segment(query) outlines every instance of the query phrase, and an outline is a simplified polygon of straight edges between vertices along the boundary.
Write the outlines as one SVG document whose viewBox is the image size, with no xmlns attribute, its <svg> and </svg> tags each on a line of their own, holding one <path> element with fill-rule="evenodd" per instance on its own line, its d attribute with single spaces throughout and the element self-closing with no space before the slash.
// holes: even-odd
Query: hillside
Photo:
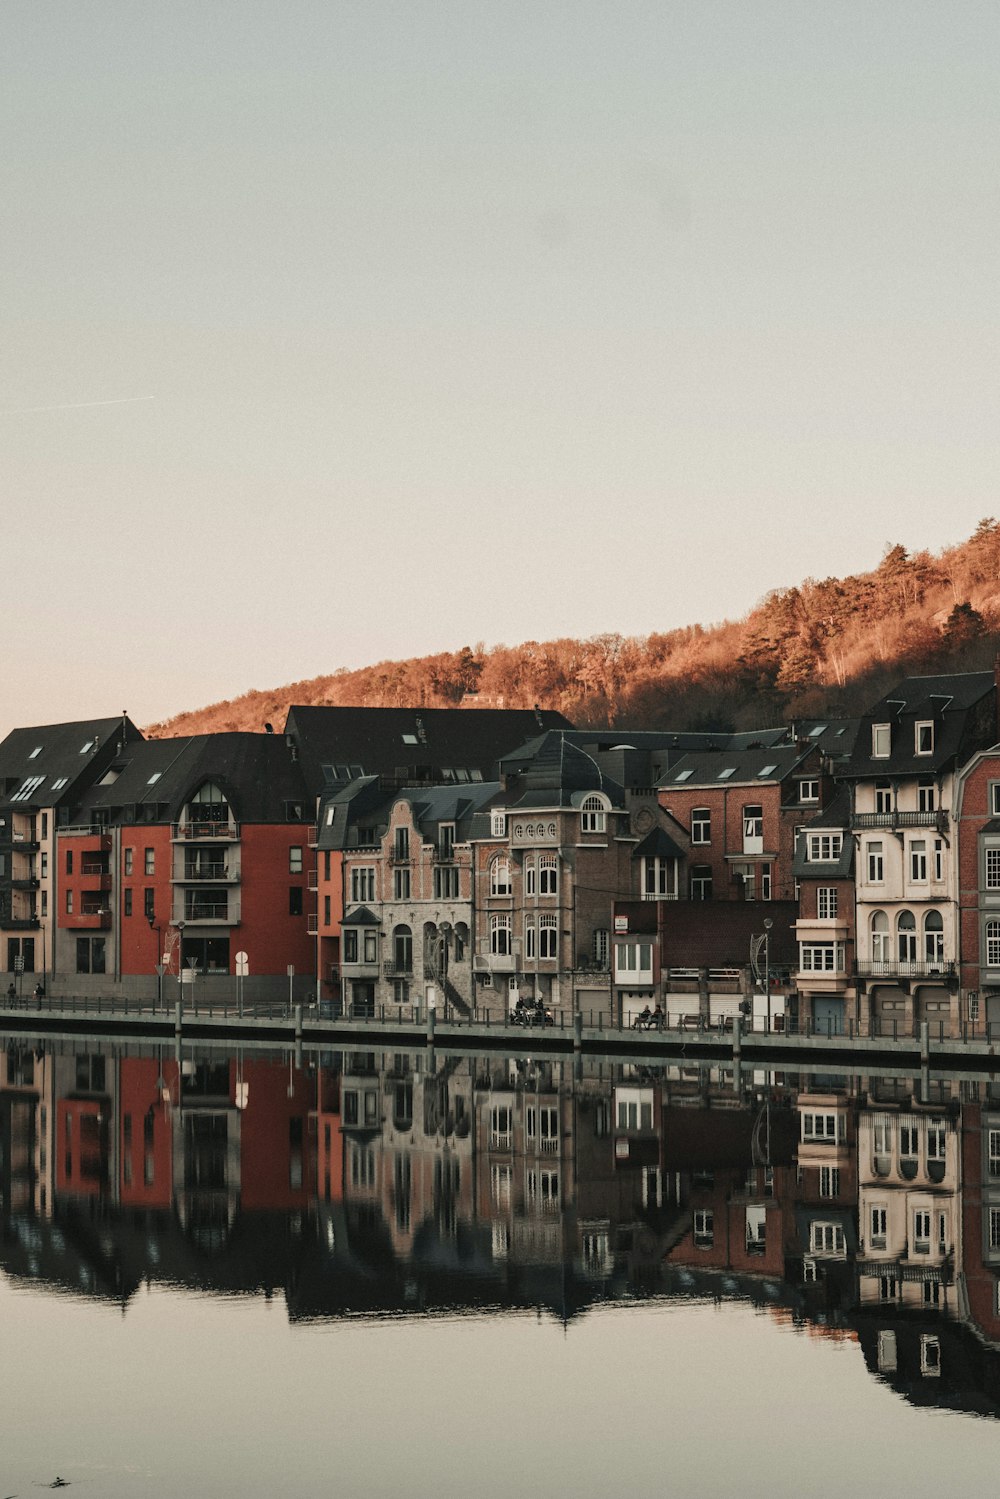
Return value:
<svg viewBox="0 0 1000 1499">
<path fill-rule="evenodd" d="M 422 706 L 470 705 L 557 708 L 578 724 L 703 728 L 741 728 L 798 717 L 858 713 L 902 674 L 990 669 L 1000 646 L 1000 524 L 990 517 L 981 522 L 970 539 L 935 556 L 891 545 L 874 571 L 843 578 L 811 579 L 768 595 L 742 620 L 709 626 L 695 625 L 641 638 L 604 633 L 585 640 L 565 639 L 472 649 L 389 662 L 258 691 L 180 715 L 146 730 L 152 738 L 231 730 L 260 730 L 268 720 L 279 728 L 289 705 Z"/>
</svg>

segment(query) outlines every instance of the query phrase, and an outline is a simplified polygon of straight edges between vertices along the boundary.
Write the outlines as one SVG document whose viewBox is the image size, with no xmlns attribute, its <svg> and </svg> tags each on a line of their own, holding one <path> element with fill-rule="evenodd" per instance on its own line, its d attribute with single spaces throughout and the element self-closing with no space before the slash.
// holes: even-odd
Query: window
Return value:
<svg viewBox="0 0 1000 1499">
<path fill-rule="evenodd" d="M 411 973 L 413 966 L 413 942 L 411 928 L 405 924 L 395 928 L 393 934 L 393 962 L 396 969 L 399 973 Z"/>
<path fill-rule="evenodd" d="M 697 808 L 692 810 L 691 817 L 691 843 L 696 844 L 708 844 L 711 840 L 711 814 L 708 808 Z"/>
<path fill-rule="evenodd" d="M 815 833 L 807 835 L 807 861 L 812 862 L 831 862 L 839 859 L 842 851 L 843 833 Z"/>
<path fill-rule="evenodd" d="M 346 928 L 343 932 L 343 961 L 348 964 L 354 964 L 359 961 L 358 954 L 359 949 L 358 940 L 358 930 L 351 928 Z"/>
<path fill-rule="evenodd" d="M 711 1248 L 714 1243 L 714 1215 L 712 1210 L 704 1209 L 696 1209 L 693 1216 L 694 1243 L 697 1248 Z"/>
<path fill-rule="evenodd" d="M 770 901 L 772 897 L 772 866 L 770 862 L 760 864 L 761 899 L 764 901 Z"/>
<path fill-rule="evenodd" d="M 652 972 L 652 945 L 648 942 L 625 942 L 616 944 L 615 950 L 616 968 L 619 975 L 625 975 Z"/>
<path fill-rule="evenodd" d="M 558 934 L 557 925 L 557 916 L 542 914 L 539 919 L 539 956 L 543 959 L 552 959 L 557 957 Z"/>
<path fill-rule="evenodd" d="M 885 1250 L 887 1245 L 887 1208 L 883 1205 L 871 1206 L 869 1223 L 870 1229 L 870 1240 L 869 1247 L 873 1250 Z"/>
<path fill-rule="evenodd" d="M 934 726 L 932 721 L 918 722 L 915 726 L 915 755 L 931 755 L 934 750 Z"/>
<path fill-rule="evenodd" d="M 819 781 L 815 779 L 799 781 L 798 786 L 798 799 L 800 803 L 815 802 L 819 800 Z"/>
<path fill-rule="evenodd" d="M 840 1172 L 838 1167 L 821 1166 L 819 1176 L 819 1188 L 820 1196 L 828 1198 L 840 1196 Z"/>
<path fill-rule="evenodd" d="M 840 943 L 813 943 L 811 944 L 800 944 L 800 972 L 844 972 L 844 946 Z"/>
<path fill-rule="evenodd" d="M 891 729 L 889 724 L 878 724 L 872 726 L 872 758 L 888 758 L 891 751 Z"/>
<path fill-rule="evenodd" d="M 587 833 L 603 833 L 606 829 L 606 812 L 601 798 L 597 796 L 589 796 L 584 799 L 581 809 L 581 831 Z"/>
<path fill-rule="evenodd" d="M 891 815 L 892 811 L 893 792 L 891 782 L 886 780 L 877 780 L 875 784 L 875 810 L 876 814 L 883 817 Z"/>
<path fill-rule="evenodd" d="M 817 918 L 822 919 L 834 919 L 837 914 L 837 887 L 817 887 Z"/>
<path fill-rule="evenodd" d="M 556 896 L 558 889 L 558 858 L 553 855 L 540 855 L 538 859 L 538 877 L 539 895 L 544 896 Z"/>
<path fill-rule="evenodd" d="M 985 930 L 986 940 L 986 967 L 991 968 L 1000 968 L 1000 920 L 987 921 Z"/>
<path fill-rule="evenodd" d="M 48 876 L 48 853 L 43 851 L 40 855 L 40 876 L 44 881 Z"/>
<path fill-rule="evenodd" d="M 713 879 L 711 865 L 692 865 L 690 880 L 690 899 L 695 900 L 708 900 L 712 898 L 713 890 Z"/>
<path fill-rule="evenodd" d="M 363 948 L 363 957 L 366 964 L 373 964 L 377 962 L 377 934 L 374 930 L 368 929 L 364 931 Z"/>
<path fill-rule="evenodd" d="M 995 1178 L 1000 1177 L 1000 1129 L 989 1129 L 988 1134 L 988 1168 L 990 1177 Z"/>
<path fill-rule="evenodd" d="M 592 951 L 595 964 L 599 969 L 607 969 L 609 960 L 609 929 L 595 929 L 593 934 Z"/>
<path fill-rule="evenodd" d="M 913 1212 L 913 1248 L 915 1253 L 922 1254 L 930 1254 L 931 1215 L 929 1211 L 921 1209 Z"/>
<path fill-rule="evenodd" d="M 155 849 L 147 846 L 144 851 L 144 874 L 152 877 L 155 873 Z"/>
<path fill-rule="evenodd" d="M 1000 889 L 1000 847 L 985 849 L 985 865 L 986 889 Z"/>
<path fill-rule="evenodd" d="M 648 899 L 677 898 L 677 860 L 656 857 L 641 859 L 641 886 L 644 897 Z"/>
<path fill-rule="evenodd" d="M 804 1112 L 802 1116 L 801 1137 L 803 1141 L 832 1143 L 845 1138 L 845 1125 L 843 1117 L 835 1112 Z"/>
<path fill-rule="evenodd" d="M 762 806 L 755 804 L 751 804 L 743 807 L 742 819 L 743 823 L 743 852 L 763 852 L 763 823 Z"/>
<path fill-rule="evenodd" d="M 827 1222 L 813 1221 L 810 1225 L 810 1249 L 812 1253 L 842 1255 L 846 1253 L 846 1243 L 843 1229 L 840 1224 Z"/>
<path fill-rule="evenodd" d="M 76 972 L 84 974 L 104 974 L 106 970 L 106 946 L 105 937 L 78 937 L 76 944 Z"/>
<path fill-rule="evenodd" d="M 490 950 L 493 955 L 504 956 L 510 955 L 512 950 L 511 941 L 511 918 L 509 914 L 503 913 L 494 913 L 490 919 Z"/>
<path fill-rule="evenodd" d="M 990 784 L 990 805 L 992 817 L 1000 816 L 1000 782 L 994 782 Z"/>
<path fill-rule="evenodd" d="M 351 869 L 351 898 L 352 904 L 362 904 L 373 901 L 375 897 L 375 866 L 358 866 Z"/>
<path fill-rule="evenodd" d="M 526 918 L 524 928 L 525 952 L 525 958 L 534 960 L 537 956 L 537 935 L 535 922 L 533 918 Z"/>
<path fill-rule="evenodd" d="M 393 857 L 398 861 L 407 861 L 410 855 L 409 842 L 409 829 L 405 827 L 397 827 L 394 834 Z"/>
<path fill-rule="evenodd" d="M 491 861 L 490 868 L 490 896 L 509 896 L 512 892 L 512 882 L 510 861 L 504 856 L 498 856 Z"/>
<path fill-rule="evenodd" d="M 440 900 L 456 900 L 459 896 L 459 868 L 455 865 L 439 865 L 434 868 L 433 882 L 434 886 L 434 898 Z"/>
<path fill-rule="evenodd" d="M 939 1377 L 941 1372 L 941 1355 L 940 1342 L 937 1336 L 923 1334 L 920 1341 L 921 1373 L 926 1377 Z"/>
<path fill-rule="evenodd" d="M 133 913 L 133 892 L 131 888 L 126 888 L 124 892 L 124 916 L 131 917 Z"/>
<path fill-rule="evenodd" d="M 72 914 L 73 910 L 73 889 L 67 889 L 65 899 L 65 909 L 67 914 Z"/>
<path fill-rule="evenodd" d="M 295 874 L 302 873 L 303 869 L 303 850 L 302 846 L 289 846 L 289 872 Z"/>
<path fill-rule="evenodd" d="M 917 962 L 917 951 L 916 923 L 913 913 L 909 911 L 902 911 L 897 918 L 897 949 L 899 961 L 903 963 Z"/>
<path fill-rule="evenodd" d="M 411 899 L 411 872 L 409 868 L 396 868 L 393 872 L 393 897 L 397 902 Z"/>
<path fill-rule="evenodd" d="M 124 851 L 124 875 L 129 876 L 133 875 L 134 855 L 134 849 L 131 847 L 127 847 Z"/>
<path fill-rule="evenodd" d="M 910 847 L 910 878 L 913 883 L 927 883 L 928 872 L 926 840 L 911 840 Z"/>
<path fill-rule="evenodd" d="M 934 965 L 941 965 L 944 961 L 944 946 L 943 919 L 940 912 L 931 910 L 925 914 L 924 921 L 924 955 L 926 963 Z"/>
<path fill-rule="evenodd" d="M 535 896 L 537 892 L 537 874 L 535 861 L 533 857 L 527 857 L 524 863 L 524 892 L 525 896 Z"/>
<path fill-rule="evenodd" d="M 506 836 L 506 812 L 499 810 L 494 810 L 491 814 L 491 836 L 496 837 L 502 837 Z"/>
<path fill-rule="evenodd" d="M 884 880 L 884 861 L 883 844 L 881 840 L 868 841 L 866 846 L 867 864 L 867 877 L 870 884 L 882 884 Z"/>
<path fill-rule="evenodd" d="M 332 911 L 332 903 L 330 895 L 324 895 L 324 900 L 323 915 L 324 925 L 328 927 L 331 923 Z"/>
<path fill-rule="evenodd" d="M 301 916 L 303 912 L 303 891 L 301 886 L 291 886 L 289 890 L 288 912 L 290 916 Z"/>
<path fill-rule="evenodd" d="M 918 811 L 926 813 L 935 812 L 937 803 L 937 796 L 936 783 L 929 779 L 923 779 L 918 782 L 917 794 L 918 798 Z"/>
<path fill-rule="evenodd" d="M 144 915 L 148 922 L 155 919 L 155 890 L 152 888 L 144 888 Z"/>
<path fill-rule="evenodd" d="M 891 962 L 891 946 L 888 917 L 885 912 L 875 912 L 871 918 L 872 956 L 873 963 L 880 964 Z"/>
</svg>

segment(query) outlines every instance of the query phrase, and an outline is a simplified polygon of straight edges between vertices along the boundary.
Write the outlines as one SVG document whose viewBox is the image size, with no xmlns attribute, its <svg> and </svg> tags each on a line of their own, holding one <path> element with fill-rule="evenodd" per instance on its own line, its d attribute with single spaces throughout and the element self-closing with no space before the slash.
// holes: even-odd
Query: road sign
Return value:
<svg viewBox="0 0 1000 1499">
<path fill-rule="evenodd" d="M 249 961 L 248 954 L 244 951 L 240 951 L 235 954 L 236 973 L 238 977 L 246 977 L 249 973 Z"/>
<path fill-rule="evenodd" d="M 166 971 L 166 965 L 162 963 L 158 963 L 155 967 L 155 970 L 158 977 L 162 977 Z"/>
</svg>

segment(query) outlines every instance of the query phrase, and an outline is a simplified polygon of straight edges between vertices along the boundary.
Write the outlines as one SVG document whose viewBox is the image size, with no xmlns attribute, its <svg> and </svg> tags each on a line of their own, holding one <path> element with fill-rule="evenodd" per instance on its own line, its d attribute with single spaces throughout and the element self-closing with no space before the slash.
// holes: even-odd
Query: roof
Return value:
<svg viewBox="0 0 1000 1499">
<path fill-rule="evenodd" d="M 507 805 L 512 808 L 549 808 L 578 805 L 582 794 L 599 791 L 606 795 L 613 806 L 622 807 L 624 803 L 624 789 L 602 770 L 597 760 L 563 732 L 551 731 L 540 735 L 523 747 L 516 760 L 508 756 L 502 762 L 508 798 Z"/>
<path fill-rule="evenodd" d="M 762 746 L 752 750 L 744 749 L 720 753 L 689 753 L 676 762 L 657 784 L 664 789 L 683 789 L 731 784 L 779 784 L 809 759 L 813 752 L 812 748 Z"/>
<path fill-rule="evenodd" d="M 645 836 L 633 851 L 633 858 L 672 858 L 677 859 L 685 857 L 686 851 L 679 846 L 662 827 L 656 827 Z"/>
<path fill-rule="evenodd" d="M 117 717 L 15 729 L 0 744 L 0 806 L 9 806 L 12 810 L 73 803 L 82 790 L 102 774 L 121 745 L 144 742 L 141 733 L 124 714 Z"/>
<path fill-rule="evenodd" d="M 80 803 L 88 811 L 106 810 L 109 821 L 176 821 L 181 809 L 200 786 L 210 781 L 219 786 L 238 821 L 252 823 L 280 823 L 312 819 L 312 803 L 308 803 L 301 773 L 282 737 L 236 731 L 129 744 L 109 769 L 109 774 L 117 768 L 113 781 L 97 785 Z M 299 817 L 291 815 L 298 808 Z"/>
<path fill-rule="evenodd" d="M 991 671 L 905 678 L 882 697 L 863 718 L 853 752 L 847 764 L 835 773 L 848 778 L 934 775 L 963 763 L 978 749 L 997 742 L 995 680 Z M 932 746 L 927 753 L 916 753 L 916 725 L 933 724 Z M 875 725 L 889 726 L 888 753 L 873 755 Z"/>
<path fill-rule="evenodd" d="M 296 748 L 308 787 L 317 796 L 333 783 L 361 774 L 380 774 L 408 782 L 439 781 L 465 782 L 495 778 L 498 759 L 530 736 L 551 728 L 568 729 L 572 727 L 562 714 L 548 710 L 331 707 L 292 706 L 287 716 L 284 733 Z"/>
</svg>

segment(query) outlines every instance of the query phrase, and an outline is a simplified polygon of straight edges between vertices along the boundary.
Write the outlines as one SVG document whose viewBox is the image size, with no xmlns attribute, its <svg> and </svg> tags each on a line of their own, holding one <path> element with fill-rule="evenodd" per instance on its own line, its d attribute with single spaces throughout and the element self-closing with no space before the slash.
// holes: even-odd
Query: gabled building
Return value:
<svg viewBox="0 0 1000 1499">
<path fill-rule="evenodd" d="M 826 808 L 800 830 L 792 865 L 798 893 L 798 909 L 795 927 L 797 958 L 793 994 L 789 999 L 792 1021 L 801 1028 L 824 1034 L 844 1034 L 850 1027 L 858 1031 L 857 988 L 854 974 L 855 912 L 855 846 L 850 830 L 850 798 L 843 787 Z"/>
<path fill-rule="evenodd" d="M 143 737 L 126 716 L 13 730 L 0 745 L 0 959 L 15 988 L 30 989 L 56 971 L 55 932 L 59 890 L 55 854 L 57 829 L 70 825 L 82 797 L 108 774 L 118 755 Z M 106 919 L 107 891 L 98 886 L 92 919 L 98 923 Z"/>
<path fill-rule="evenodd" d="M 850 827 L 856 839 L 856 971 L 861 1025 L 875 1035 L 912 1035 L 923 1021 L 951 1036 L 960 1030 L 957 812 L 958 771 L 977 753 L 997 740 L 996 690 L 991 672 L 904 679 L 863 718 L 853 754 L 841 773 L 850 793 Z"/>
</svg>

